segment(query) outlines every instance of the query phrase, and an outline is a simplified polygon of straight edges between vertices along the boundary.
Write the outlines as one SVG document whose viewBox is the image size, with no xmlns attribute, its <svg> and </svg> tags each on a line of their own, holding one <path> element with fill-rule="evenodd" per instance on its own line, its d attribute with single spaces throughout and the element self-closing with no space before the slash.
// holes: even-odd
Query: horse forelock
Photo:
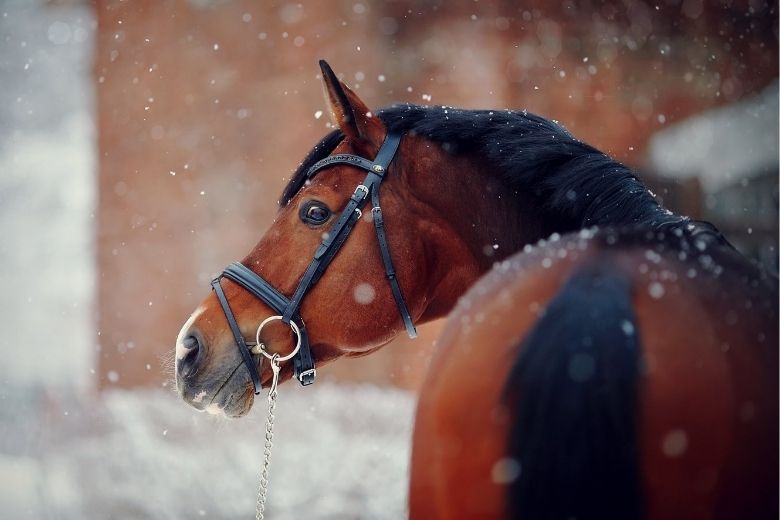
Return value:
<svg viewBox="0 0 780 520">
<path fill-rule="evenodd" d="M 312 148 L 301 162 L 285 187 L 279 199 L 279 207 L 285 207 L 289 202 L 303 186 L 307 179 L 306 175 L 311 166 L 320 160 L 328 156 L 338 145 L 344 138 L 343 133 L 339 130 L 334 130 L 325 136 Z"/>
</svg>

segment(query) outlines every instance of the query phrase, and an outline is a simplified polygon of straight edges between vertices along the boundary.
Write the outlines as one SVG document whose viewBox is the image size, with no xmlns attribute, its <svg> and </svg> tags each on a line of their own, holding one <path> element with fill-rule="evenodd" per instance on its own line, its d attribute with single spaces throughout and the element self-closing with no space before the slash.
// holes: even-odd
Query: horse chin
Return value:
<svg viewBox="0 0 780 520">
<path fill-rule="evenodd" d="M 207 413 L 214 415 L 234 418 L 238 418 L 247 414 L 253 405 L 254 397 L 251 381 L 248 374 L 243 374 L 240 368 L 233 371 L 216 391 L 206 406 L 198 407 Z"/>
<path fill-rule="evenodd" d="M 250 411 L 254 401 L 254 393 L 249 389 L 238 389 L 233 392 L 226 392 L 225 389 L 221 390 L 210 404 L 203 409 L 209 414 L 231 418 L 239 418 L 244 416 Z"/>
</svg>

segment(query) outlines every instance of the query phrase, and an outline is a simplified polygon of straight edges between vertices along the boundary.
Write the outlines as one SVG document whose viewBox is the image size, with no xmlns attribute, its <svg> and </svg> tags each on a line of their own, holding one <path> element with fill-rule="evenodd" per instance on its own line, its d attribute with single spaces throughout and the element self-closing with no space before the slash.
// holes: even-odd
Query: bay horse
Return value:
<svg viewBox="0 0 780 520">
<path fill-rule="evenodd" d="M 321 61 L 326 98 L 337 127 L 310 151 L 285 189 L 274 223 L 241 263 L 232 265 L 212 283 L 212 290 L 181 329 L 176 344 L 176 386 L 183 399 L 198 409 L 234 417 L 247 414 L 260 387 L 289 379 L 311 384 L 318 366 L 341 357 L 365 355 L 383 346 L 404 329 L 449 315 L 420 394 L 413 438 L 409 506 L 410 518 L 778 518 L 778 280 L 737 252 L 713 226 L 667 212 L 630 169 L 575 138 L 553 121 L 525 112 L 397 105 L 374 112 Z"/>
</svg>

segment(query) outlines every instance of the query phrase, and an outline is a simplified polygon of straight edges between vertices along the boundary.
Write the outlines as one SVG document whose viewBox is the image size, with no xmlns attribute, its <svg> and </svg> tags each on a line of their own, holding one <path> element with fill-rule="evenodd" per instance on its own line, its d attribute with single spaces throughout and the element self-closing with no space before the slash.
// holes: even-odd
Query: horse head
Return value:
<svg viewBox="0 0 780 520">
<path fill-rule="evenodd" d="M 406 327 L 413 334 L 412 322 L 422 322 L 442 316 L 479 273 L 467 246 L 453 234 L 451 224 L 441 206 L 440 170 L 458 168 L 458 160 L 419 136 L 395 136 L 401 143 L 375 185 L 360 193 L 381 168 L 372 162 L 389 139 L 386 126 L 351 89 L 339 81 L 329 66 L 321 61 L 326 100 L 338 129 L 323 139 L 305 159 L 280 199 L 280 207 L 271 227 L 236 268 L 268 284 L 279 297 L 300 298 L 293 318 L 271 322 L 258 332 L 258 325 L 281 312 L 228 276 L 223 277 L 182 327 L 176 342 L 176 383 L 182 397 L 198 409 L 234 416 L 244 415 L 252 406 L 254 390 L 268 385 L 273 373 L 257 348 L 240 350 L 236 343 L 260 341 L 267 354 L 285 356 L 295 348 L 296 336 L 285 323 L 289 321 L 306 328 L 306 346 L 318 366 L 343 356 L 360 356 L 382 347 Z M 311 274 L 312 260 L 322 253 L 327 243 L 326 263 Z M 294 372 L 292 363 L 283 363 L 279 380 L 291 379 Z M 252 384 L 252 364 L 260 367 Z M 339 226 L 344 218 L 349 220 L 346 232 Z M 453 200 L 448 204 L 465 207 L 465 202 Z M 366 161 L 367 167 L 361 168 L 354 161 Z M 236 320 L 232 331 L 229 314 Z"/>
</svg>

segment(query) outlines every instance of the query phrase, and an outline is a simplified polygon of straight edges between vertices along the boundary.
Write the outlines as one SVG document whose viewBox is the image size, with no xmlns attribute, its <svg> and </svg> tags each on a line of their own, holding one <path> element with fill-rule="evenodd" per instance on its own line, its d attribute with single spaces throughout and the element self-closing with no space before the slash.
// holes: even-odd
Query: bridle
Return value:
<svg viewBox="0 0 780 520">
<path fill-rule="evenodd" d="M 401 317 L 409 337 L 416 338 L 416 330 L 398 282 L 389 249 L 379 197 L 379 188 L 398 149 L 401 138 L 400 134 L 389 132 L 373 161 L 351 154 L 336 154 L 320 160 L 308 169 L 305 177 L 309 180 L 322 170 L 338 164 L 344 164 L 364 170 L 368 173 L 362 183 L 358 185 L 335 223 L 322 240 L 292 296 L 288 298 L 267 281 L 239 262 L 232 262 L 211 284 L 225 315 L 236 343 L 253 382 L 255 394 L 260 394 L 261 383 L 256 361 L 252 356 L 262 354 L 271 359 L 260 342 L 260 332 L 267 323 L 277 319 L 289 325 L 297 337 L 296 349 L 278 360 L 293 358 L 294 375 L 303 386 L 312 384 L 316 376 L 316 370 L 305 325 L 300 314 L 300 307 L 305 296 L 319 279 L 342 247 L 362 214 L 362 209 L 370 195 L 372 207 L 371 211 L 385 272 Z M 256 335 L 257 344 L 250 350 L 243 336 L 220 283 L 223 276 L 239 285 L 273 309 L 278 314 L 263 321 L 258 328 Z"/>
</svg>

